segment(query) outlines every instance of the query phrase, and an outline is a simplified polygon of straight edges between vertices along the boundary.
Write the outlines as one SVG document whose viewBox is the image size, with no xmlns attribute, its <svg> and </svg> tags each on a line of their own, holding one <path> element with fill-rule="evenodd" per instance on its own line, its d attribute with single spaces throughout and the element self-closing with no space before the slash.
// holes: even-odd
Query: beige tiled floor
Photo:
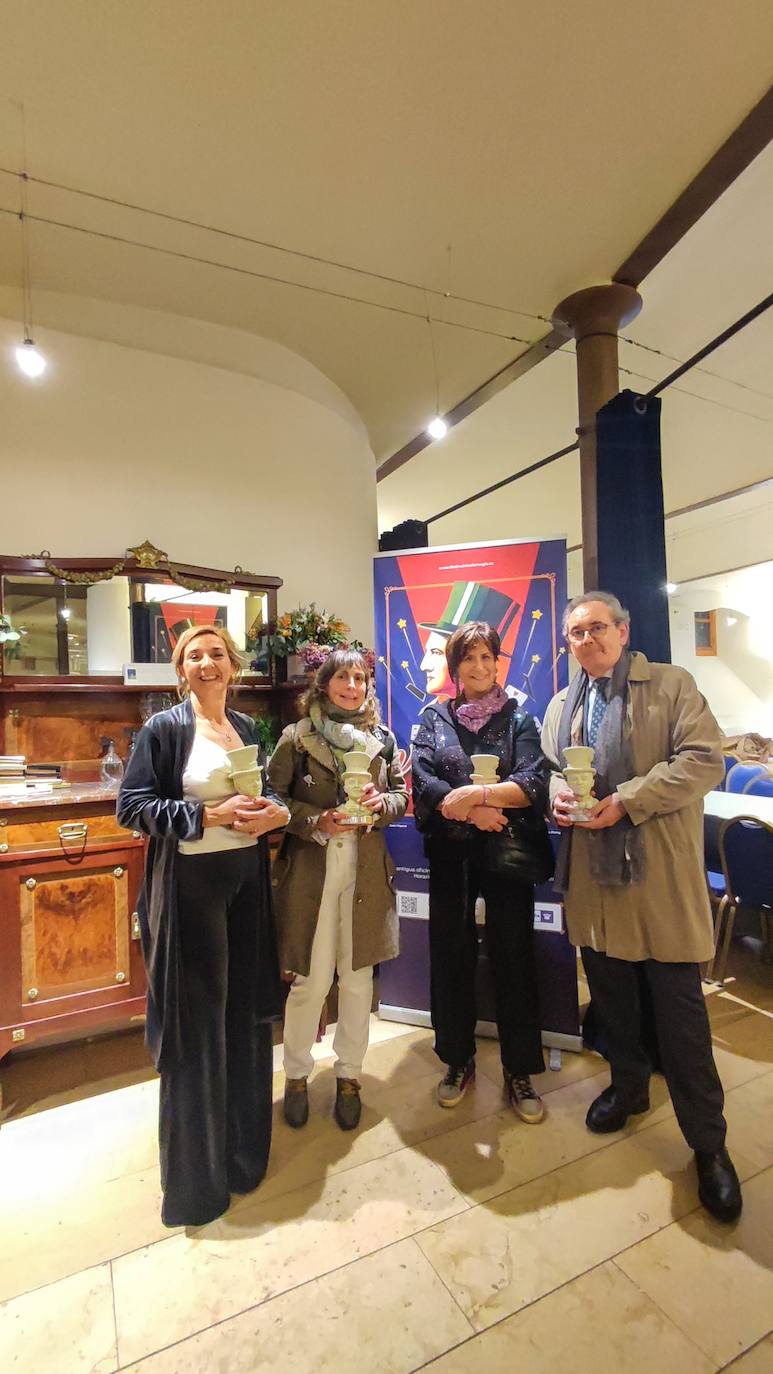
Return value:
<svg viewBox="0 0 773 1374">
<path fill-rule="evenodd" d="M 160 1226 L 156 1136 L 157 1085 L 135 1035 L 13 1059 L 0 1068 L 5 1103 L 0 1152 L 0 1366 L 17 1374 L 107 1374 L 130 1367 L 139 1374 L 245 1374 L 290 1369 L 296 1374 L 407 1374 L 429 1367 L 438 1374 L 553 1374 L 706 1373 L 729 1367 L 741 1374 L 773 1372 L 773 1000 L 767 971 L 743 966 L 736 982 L 708 995 L 718 1063 L 725 1083 L 731 1146 L 745 1189 L 745 1211 L 737 1227 L 719 1227 L 698 1206 L 693 1164 L 659 1079 L 653 1080 L 653 1110 L 617 1136 L 595 1137 L 584 1128 L 584 1111 L 606 1080 L 604 1063 L 593 1055 L 565 1055 L 560 1073 L 546 1072 L 538 1082 L 548 1111 L 540 1128 L 525 1127 L 503 1107 L 497 1045 L 480 1042 L 476 1086 L 454 1113 L 438 1109 L 433 1094 L 438 1072 L 430 1032 L 376 1021 L 363 1079 L 364 1114 L 359 1131 L 344 1136 L 331 1120 L 334 1089 L 329 1036 L 318 1047 L 309 1126 L 292 1133 L 281 1119 L 282 1074 L 275 1074 L 275 1132 L 269 1174 L 263 1186 L 213 1225 L 191 1233 Z"/>
</svg>

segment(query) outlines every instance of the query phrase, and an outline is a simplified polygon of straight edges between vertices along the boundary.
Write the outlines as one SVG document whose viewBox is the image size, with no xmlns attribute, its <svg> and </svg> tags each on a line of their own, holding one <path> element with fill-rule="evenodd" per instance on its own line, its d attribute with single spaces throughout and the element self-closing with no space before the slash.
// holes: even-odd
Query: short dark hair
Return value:
<svg viewBox="0 0 773 1374">
<path fill-rule="evenodd" d="M 446 656 L 450 677 L 456 682 L 459 666 L 476 642 L 481 641 L 488 647 L 496 660 L 499 656 L 501 644 L 498 631 L 485 621 L 471 621 L 458 627 L 450 637 L 446 645 Z"/>
</svg>

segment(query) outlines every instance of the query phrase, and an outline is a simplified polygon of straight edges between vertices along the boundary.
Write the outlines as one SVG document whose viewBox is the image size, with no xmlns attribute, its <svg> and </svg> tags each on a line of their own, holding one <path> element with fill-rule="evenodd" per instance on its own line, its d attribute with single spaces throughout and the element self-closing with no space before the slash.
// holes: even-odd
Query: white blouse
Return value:
<svg viewBox="0 0 773 1374">
<path fill-rule="evenodd" d="M 201 802 L 208 806 L 215 806 L 234 794 L 235 790 L 229 773 L 230 764 L 224 748 L 197 732 L 183 776 L 183 798 L 187 801 Z M 179 841 L 179 853 L 190 855 L 238 849 L 257 844 L 257 837 L 225 826 L 212 826 L 204 829 L 202 839 Z"/>
</svg>

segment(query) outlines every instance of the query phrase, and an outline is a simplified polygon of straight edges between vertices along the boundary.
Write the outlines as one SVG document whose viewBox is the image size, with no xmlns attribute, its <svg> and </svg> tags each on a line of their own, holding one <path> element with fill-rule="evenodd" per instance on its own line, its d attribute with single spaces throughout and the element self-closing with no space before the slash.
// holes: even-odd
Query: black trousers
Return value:
<svg viewBox="0 0 773 1374">
<path fill-rule="evenodd" d="M 258 847 L 207 854 L 178 856 L 178 899 L 181 955 L 187 1000 L 185 1055 L 181 1064 L 161 1074 L 159 1132 L 163 1197 L 162 1219 L 166 1225 L 202 1225 L 222 1214 L 229 1206 L 231 1192 L 252 1192 L 266 1172 L 271 1140 L 272 1104 L 272 1035 L 270 1022 L 259 1022 L 255 1010 L 255 932 L 261 896 Z"/>
<path fill-rule="evenodd" d="M 582 956 L 595 1012 L 606 1036 L 613 1085 L 626 1094 L 646 1092 L 653 1065 L 642 1034 L 642 999 L 640 981 L 642 974 L 649 990 L 662 1073 L 666 1079 L 677 1119 L 688 1144 L 693 1150 L 715 1152 L 723 1147 L 727 1128 L 723 1114 L 724 1095 L 713 1057 L 710 1027 L 697 963 L 667 963 L 649 959 L 637 963 L 625 961 L 582 947 Z"/>
<path fill-rule="evenodd" d="M 475 1054 L 476 998 L 475 994 L 478 953 L 478 933 L 475 920 L 475 901 L 481 894 L 486 908 L 486 944 L 493 984 L 502 1066 L 512 1075 L 526 1075 L 544 1071 L 536 962 L 533 947 L 533 886 L 484 872 L 474 852 L 470 856 L 466 846 L 433 841 L 430 854 L 429 917 L 432 1025 L 435 1031 L 435 1049 L 442 1062 L 460 1068 Z"/>
</svg>

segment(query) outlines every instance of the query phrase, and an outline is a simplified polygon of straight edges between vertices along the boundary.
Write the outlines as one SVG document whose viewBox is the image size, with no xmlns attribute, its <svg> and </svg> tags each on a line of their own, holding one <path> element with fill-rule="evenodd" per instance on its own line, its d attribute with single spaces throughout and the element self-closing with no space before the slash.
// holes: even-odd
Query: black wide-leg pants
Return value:
<svg viewBox="0 0 773 1374">
<path fill-rule="evenodd" d="M 179 941 L 186 999 L 185 1046 L 181 1064 L 161 1073 L 159 1131 L 163 1199 L 162 1219 L 166 1225 L 202 1225 L 222 1214 L 229 1206 L 231 1192 L 247 1193 L 259 1185 L 266 1171 L 271 1140 L 272 1104 L 272 1035 L 270 1022 L 259 1020 L 255 1011 L 256 939 L 262 893 L 257 845 L 202 855 L 177 855 Z M 273 947 L 265 953 L 275 958 Z"/>
<path fill-rule="evenodd" d="M 544 1071 L 536 961 L 533 946 L 534 903 L 532 886 L 504 876 L 486 873 L 478 860 L 473 846 L 433 841 L 430 854 L 429 910 L 431 1013 L 436 1052 L 443 1062 L 455 1068 L 463 1067 L 475 1054 L 476 998 L 475 994 L 478 953 L 478 934 L 475 919 L 475 901 L 480 894 L 485 902 L 485 938 L 494 991 L 496 1017 L 503 1068 L 515 1077 Z"/>
<path fill-rule="evenodd" d="M 726 1124 L 723 1114 L 724 1095 L 713 1057 L 710 1027 L 697 963 L 668 963 L 650 959 L 631 963 L 585 947 L 581 951 L 596 1016 L 606 1035 L 613 1085 L 626 1095 L 646 1093 L 653 1066 L 643 1040 L 640 976 L 644 977 L 650 995 L 661 1070 L 667 1083 L 677 1119 L 687 1143 L 694 1151 L 718 1152 L 725 1142 Z"/>
</svg>

